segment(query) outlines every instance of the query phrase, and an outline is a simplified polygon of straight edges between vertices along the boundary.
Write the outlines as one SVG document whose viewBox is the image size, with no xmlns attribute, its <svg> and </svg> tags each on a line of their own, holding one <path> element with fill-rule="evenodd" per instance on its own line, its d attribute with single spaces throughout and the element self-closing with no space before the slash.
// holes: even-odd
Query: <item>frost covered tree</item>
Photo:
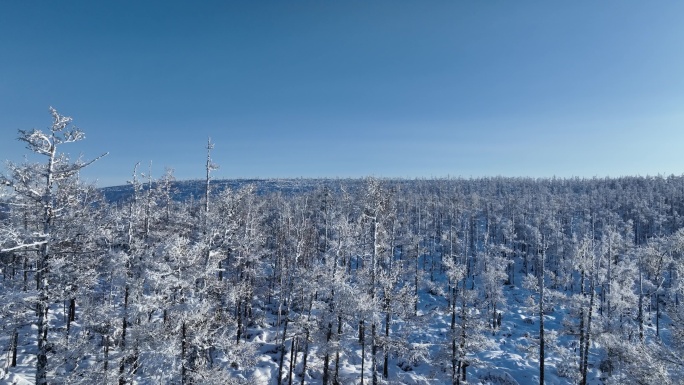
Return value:
<svg viewBox="0 0 684 385">
<path fill-rule="evenodd" d="M 83 202 L 81 194 L 87 190 L 79 184 L 78 172 L 104 155 L 90 161 L 72 160 L 61 150 L 63 145 L 79 141 L 85 138 L 84 132 L 71 125 L 72 119 L 60 114 L 51 106 L 52 125 L 45 131 L 34 129 L 30 131 L 19 130 L 19 140 L 25 143 L 28 149 L 44 159 L 44 163 L 9 164 L 10 175 L 7 180 L 16 193 L 29 201 L 33 201 L 40 209 L 40 228 L 29 236 L 24 236 L 13 245 L 2 246 L 2 252 L 31 248 L 37 249 L 35 277 L 36 285 L 36 298 L 34 304 L 36 312 L 36 331 L 37 347 L 36 370 L 36 384 L 44 384 L 48 382 L 48 362 L 50 351 L 50 337 L 48 312 L 55 296 L 53 286 L 58 282 L 53 274 L 55 269 L 55 261 L 68 246 L 80 242 L 78 238 L 80 234 L 65 234 L 58 231 L 58 221 L 71 214 L 73 209 Z"/>
</svg>

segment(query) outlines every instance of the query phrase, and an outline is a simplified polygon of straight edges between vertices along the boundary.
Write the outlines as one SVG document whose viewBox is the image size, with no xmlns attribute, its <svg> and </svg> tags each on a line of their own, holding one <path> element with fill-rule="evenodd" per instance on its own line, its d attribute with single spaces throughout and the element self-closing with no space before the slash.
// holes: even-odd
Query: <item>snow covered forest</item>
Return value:
<svg viewBox="0 0 684 385">
<path fill-rule="evenodd" d="M 288 180 L 285 190 L 277 182 L 238 183 L 229 188 L 212 179 L 212 144 L 208 142 L 206 164 L 197 166 L 202 182 L 177 182 L 170 171 L 157 180 L 141 167 L 130 165 L 132 176 L 124 197 L 107 198 L 102 190 L 79 181 L 79 171 L 93 162 L 68 158 L 69 143 L 85 138 L 68 119 L 51 109 L 53 122 L 48 130 L 19 131 L 19 136 L 37 162 L 8 163 L 0 192 L 0 382 L 22 384 L 464 384 L 674 384 L 683 382 L 684 284 L 684 176 L 575 179 L 487 178 L 473 179 L 395 180 L 372 178 L 349 180 Z M 183 192 L 192 185 L 200 194 Z"/>
</svg>

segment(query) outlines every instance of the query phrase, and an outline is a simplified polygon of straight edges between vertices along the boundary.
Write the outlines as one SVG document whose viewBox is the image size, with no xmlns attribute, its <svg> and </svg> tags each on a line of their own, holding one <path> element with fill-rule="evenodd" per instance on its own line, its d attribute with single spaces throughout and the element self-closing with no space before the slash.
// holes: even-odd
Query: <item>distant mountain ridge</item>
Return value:
<svg viewBox="0 0 684 385">
<path fill-rule="evenodd" d="M 287 195 L 312 191 L 323 186 L 336 189 L 342 184 L 346 186 L 360 186 L 363 180 L 359 179 L 310 179 L 299 178 L 295 179 L 221 179 L 211 180 L 210 185 L 212 193 L 218 193 L 228 188 L 236 190 L 249 185 L 254 185 L 257 194 L 261 195 L 276 192 L 280 192 Z M 204 196 L 206 180 L 183 180 L 181 181 L 173 181 L 171 187 L 173 199 L 179 201 L 183 201 L 191 199 L 197 199 Z M 107 201 L 114 203 L 127 201 L 133 194 L 133 188 L 131 184 L 117 186 L 105 187 L 100 189 Z M 149 187 L 149 183 L 142 183 L 142 188 L 146 191 Z M 153 181 L 151 186 L 155 188 L 159 182 Z"/>
</svg>

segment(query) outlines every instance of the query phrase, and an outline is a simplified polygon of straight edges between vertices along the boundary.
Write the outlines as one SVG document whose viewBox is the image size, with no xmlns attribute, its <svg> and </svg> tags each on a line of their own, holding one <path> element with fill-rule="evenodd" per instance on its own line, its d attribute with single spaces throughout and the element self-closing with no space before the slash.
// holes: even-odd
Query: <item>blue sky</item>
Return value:
<svg viewBox="0 0 684 385">
<path fill-rule="evenodd" d="M 171 166 L 179 179 L 202 178 L 207 136 L 215 142 L 213 160 L 222 167 L 213 174 L 218 178 L 285 177 L 400 177 L 491 176 L 572 177 L 684 174 L 684 2 L 604 1 L 348 1 L 0 1 L 0 158 L 19 162 L 27 152 L 16 139 L 18 129 L 45 128 L 50 124 L 48 105 L 69 116 L 86 132 L 87 140 L 63 150 L 89 159 L 107 150 L 111 154 L 83 172 L 84 178 L 104 186 L 126 183 L 136 162 L 152 166 L 155 177 Z"/>
</svg>

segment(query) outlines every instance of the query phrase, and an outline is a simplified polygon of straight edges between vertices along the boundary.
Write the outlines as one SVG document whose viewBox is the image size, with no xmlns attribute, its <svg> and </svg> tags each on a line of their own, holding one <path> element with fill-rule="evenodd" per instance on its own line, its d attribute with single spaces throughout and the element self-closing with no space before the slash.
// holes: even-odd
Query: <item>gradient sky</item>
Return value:
<svg viewBox="0 0 684 385">
<path fill-rule="evenodd" d="M 155 178 L 172 167 L 178 179 L 203 178 L 207 136 L 214 141 L 215 178 L 320 177 L 421 177 L 472 176 L 589 177 L 684 174 L 684 2 L 676 1 L 262 1 L 26 1 L 0 1 L 0 158 L 20 162 L 28 152 L 16 138 L 18 129 L 46 128 L 50 125 L 49 105 L 68 116 L 87 133 L 85 142 L 64 147 L 65 152 L 90 158 L 107 151 L 111 154 L 83 172 L 84 178 L 103 186 L 124 184 L 138 161 L 146 170 L 151 160 Z"/>
</svg>

